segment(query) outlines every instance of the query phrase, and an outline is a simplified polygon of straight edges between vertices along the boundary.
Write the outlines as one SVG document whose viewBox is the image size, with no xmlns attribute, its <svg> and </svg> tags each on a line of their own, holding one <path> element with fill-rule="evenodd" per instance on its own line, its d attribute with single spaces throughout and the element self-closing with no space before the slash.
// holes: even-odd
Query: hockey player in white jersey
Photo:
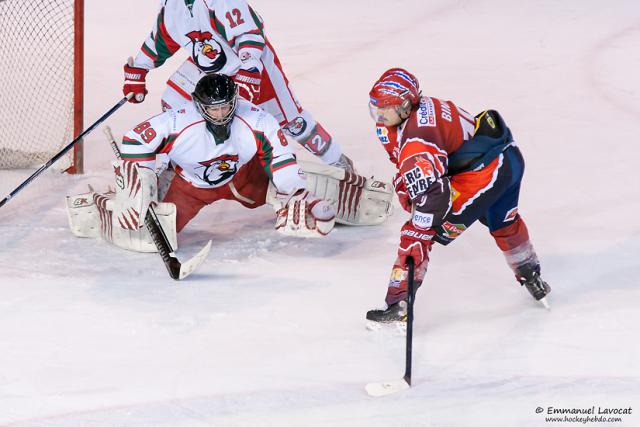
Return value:
<svg viewBox="0 0 640 427">
<path fill-rule="evenodd" d="M 142 102 L 147 92 L 145 85 L 146 76 L 149 71 L 163 65 L 165 61 L 182 47 L 191 55 L 170 78 L 162 99 L 163 109 L 180 109 L 191 100 L 191 95 L 197 82 L 204 74 L 219 73 L 232 76 L 239 88 L 239 95 L 261 107 L 276 118 L 285 133 L 327 164 L 337 166 L 353 172 L 353 165 L 350 159 L 343 154 L 341 148 L 319 122 L 314 119 L 310 112 L 302 108 L 290 87 L 277 55 L 265 35 L 263 22 L 256 12 L 243 0 L 161 0 L 161 6 L 154 28 L 134 59 L 124 66 L 125 81 L 123 90 L 125 94 L 135 92 L 131 102 Z"/>
<path fill-rule="evenodd" d="M 320 237 L 330 233 L 335 221 L 335 211 L 330 202 L 319 198 L 305 189 L 305 179 L 283 133 L 275 119 L 263 110 L 237 96 L 237 86 L 228 75 L 213 73 L 205 76 L 198 82 L 193 93 L 193 101 L 197 109 L 191 108 L 170 109 L 144 122 L 124 135 L 121 151 L 124 162 L 136 162 L 141 170 L 154 168 L 157 154 L 166 154 L 176 173 L 164 198 L 164 202 L 174 203 L 177 209 L 176 228 L 178 232 L 205 206 L 221 199 L 234 200 L 249 208 L 265 205 L 270 182 L 275 188 L 278 199 L 276 229 L 286 234 L 304 237 Z M 144 213 L 136 209 L 130 211 L 135 218 L 118 215 L 120 226 L 126 228 L 129 221 L 135 227 L 142 223 Z"/>
</svg>

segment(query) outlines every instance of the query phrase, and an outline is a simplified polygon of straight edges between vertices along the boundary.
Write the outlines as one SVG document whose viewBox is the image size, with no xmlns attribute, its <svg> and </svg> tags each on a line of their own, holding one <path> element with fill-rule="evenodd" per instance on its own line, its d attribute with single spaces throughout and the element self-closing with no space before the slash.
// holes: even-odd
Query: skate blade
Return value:
<svg viewBox="0 0 640 427">
<path fill-rule="evenodd" d="M 374 332 L 385 331 L 389 331 L 401 336 L 406 336 L 406 322 L 399 322 L 401 321 L 393 322 L 387 322 L 385 323 L 368 320 L 366 322 L 366 329 Z"/>
<path fill-rule="evenodd" d="M 550 311 L 550 306 L 546 296 L 537 301 L 539 303 L 547 310 Z"/>
</svg>

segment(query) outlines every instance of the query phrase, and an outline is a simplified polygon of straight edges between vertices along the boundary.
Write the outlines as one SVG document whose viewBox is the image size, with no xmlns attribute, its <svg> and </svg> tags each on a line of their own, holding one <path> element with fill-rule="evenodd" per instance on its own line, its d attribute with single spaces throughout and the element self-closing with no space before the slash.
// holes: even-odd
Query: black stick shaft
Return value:
<svg viewBox="0 0 640 427">
<path fill-rule="evenodd" d="M 10 200 L 25 187 L 38 177 L 43 172 L 63 156 L 85 136 L 95 129 L 98 125 L 108 118 L 128 101 L 129 95 L 123 98 L 100 118 L 65 147 L 37 170 L 0 202 L 0 208 L 6 204 Z"/>
<path fill-rule="evenodd" d="M 413 312 L 415 296 L 414 271 L 414 259 L 411 257 L 407 257 L 408 283 L 408 293 L 407 304 L 408 302 L 406 341 L 406 359 L 404 379 L 411 386 L 412 356 L 412 346 L 413 324 Z"/>
</svg>

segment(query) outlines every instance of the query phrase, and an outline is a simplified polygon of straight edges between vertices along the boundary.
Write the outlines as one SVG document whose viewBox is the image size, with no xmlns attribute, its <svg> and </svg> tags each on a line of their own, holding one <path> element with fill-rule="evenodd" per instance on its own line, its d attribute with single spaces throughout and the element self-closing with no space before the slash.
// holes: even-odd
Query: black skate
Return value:
<svg viewBox="0 0 640 427">
<path fill-rule="evenodd" d="M 522 276 L 517 278 L 521 284 L 521 285 L 525 286 L 534 299 L 542 304 L 545 308 L 550 309 L 549 305 L 546 299 L 546 295 L 550 293 L 551 289 L 549 285 L 540 277 L 540 273 L 537 271 L 533 271 L 526 277 Z"/>
<path fill-rule="evenodd" d="M 404 299 L 396 303 L 384 310 L 380 309 L 376 309 L 368 311 L 366 315 L 366 319 L 371 321 L 383 323 L 398 322 L 407 322 L 407 303 Z"/>
</svg>

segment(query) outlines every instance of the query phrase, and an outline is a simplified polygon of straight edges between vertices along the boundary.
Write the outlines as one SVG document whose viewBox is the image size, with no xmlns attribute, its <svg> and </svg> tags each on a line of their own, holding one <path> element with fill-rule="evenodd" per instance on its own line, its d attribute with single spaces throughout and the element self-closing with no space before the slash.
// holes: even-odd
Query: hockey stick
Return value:
<svg viewBox="0 0 640 427">
<path fill-rule="evenodd" d="M 169 273 L 170 277 L 176 280 L 180 280 L 185 278 L 191 274 L 206 258 L 211 248 L 212 243 L 211 239 L 193 258 L 182 264 L 175 255 L 174 251 L 160 223 L 153 207 L 150 205 L 145 217 L 145 224 L 160 255 Z M 121 154 L 110 128 L 107 125 L 103 130 L 117 158 L 121 160 Z"/>
<path fill-rule="evenodd" d="M 0 208 L 6 204 L 11 199 L 25 187 L 39 176 L 43 172 L 63 156 L 85 136 L 95 129 L 97 126 L 109 117 L 127 102 L 134 94 L 130 92 L 108 111 L 88 128 L 84 131 L 65 147 L 37 170 L 0 202 Z"/>
<path fill-rule="evenodd" d="M 370 396 L 377 397 L 383 396 L 409 389 L 411 385 L 412 357 L 413 314 L 413 310 L 415 298 L 414 269 L 414 259 L 411 257 L 407 257 L 408 282 L 407 313 L 407 324 L 405 354 L 405 372 L 403 378 L 398 380 L 392 380 L 383 382 L 369 383 L 365 386 L 365 390 Z"/>
</svg>

